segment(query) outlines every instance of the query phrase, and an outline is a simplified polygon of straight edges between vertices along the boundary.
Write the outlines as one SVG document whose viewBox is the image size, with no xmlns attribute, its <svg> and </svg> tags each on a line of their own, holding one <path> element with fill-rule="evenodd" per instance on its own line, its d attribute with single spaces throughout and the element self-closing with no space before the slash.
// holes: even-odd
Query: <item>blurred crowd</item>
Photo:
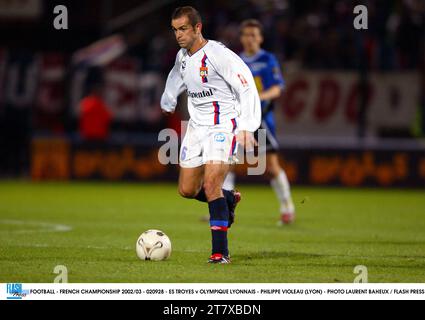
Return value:
<svg viewBox="0 0 425 320">
<path fill-rule="evenodd" d="M 264 48 L 273 51 L 282 63 L 284 74 L 292 68 L 296 69 L 396 71 L 417 70 L 421 76 L 422 135 L 425 131 L 425 0 L 373 0 L 365 1 L 343 0 L 219 0 L 211 1 L 189 0 L 185 2 L 166 0 L 156 2 L 156 9 L 114 30 L 106 29 L 109 22 L 144 5 L 151 6 L 154 1 L 128 0 L 62 0 L 69 10 L 69 30 L 56 31 L 52 26 L 53 10 L 58 0 L 44 0 L 42 15 L 28 21 L 0 19 L 0 80 L 9 78 L 15 81 L 0 81 L 0 167 L 7 167 L 5 161 L 19 169 L 17 159 L 28 159 L 29 142 L 34 132 L 70 133 L 93 127 L 84 125 L 85 119 L 91 119 L 94 109 L 102 111 L 107 104 L 95 99 L 85 101 L 80 108 L 82 115 L 79 126 L 73 112 L 71 89 L 79 78 L 69 69 L 72 53 L 110 34 L 121 34 L 130 46 L 123 59 L 130 58 L 134 74 L 149 74 L 149 70 L 162 75 L 155 80 L 163 85 L 163 79 L 174 62 L 178 47 L 170 27 L 170 16 L 175 7 L 181 5 L 192 5 L 200 11 L 203 19 L 205 37 L 221 41 L 236 52 L 241 50 L 239 39 L 239 25 L 244 19 L 255 18 L 261 21 L 264 26 Z M 113 112 L 103 117 L 105 122 L 99 131 L 106 137 L 112 122 L 112 131 L 145 133 L 149 131 L 157 132 L 164 124 L 160 114 L 152 121 L 145 108 L 143 113 L 136 110 L 145 120 L 140 122 L 120 121 Z M 120 83 L 115 85 L 121 90 L 122 100 L 119 107 L 139 103 L 155 105 L 158 93 L 150 85 L 160 87 L 148 77 L 145 82 L 147 93 L 133 92 Z M 353 8 L 360 3 L 368 8 L 368 30 L 355 30 L 353 26 L 354 15 Z M 45 78 L 34 80 L 37 74 L 45 74 Z M 15 94 L 7 93 L 6 87 L 15 90 Z M 126 81 L 120 73 L 115 79 Z M 124 61 L 124 69 L 128 67 L 128 61 Z M 143 95 L 142 99 L 137 98 L 136 94 Z M 118 67 L 116 73 L 124 71 Z M 147 97 L 154 102 L 146 102 Z"/>
<path fill-rule="evenodd" d="M 368 30 L 355 30 L 353 26 L 354 15 L 353 8 L 360 2 L 348 0 L 320 0 L 314 1 L 280 0 L 238 0 L 230 1 L 218 0 L 212 2 L 204 3 L 193 1 L 203 15 L 205 36 L 219 40 L 236 51 L 240 50 L 238 35 L 240 22 L 247 18 L 257 18 L 264 24 L 265 47 L 274 52 L 285 63 L 295 63 L 311 69 L 355 69 L 364 64 L 371 70 L 403 70 L 423 67 L 425 58 L 425 0 L 383 0 L 361 1 L 368 9 Z M 169 29 L 169 17 L 162 14 L 160 19 L 153 23 L 154 28 L 146 29 L 143 25 L 135 26 L 134 31 L 143 36 L 136 52 L 144 55 L 145 68 L 160 69 L 174 58 L 176 47 Z M 152 34 L 152 30 L 160 31 Z"/>
</svg>

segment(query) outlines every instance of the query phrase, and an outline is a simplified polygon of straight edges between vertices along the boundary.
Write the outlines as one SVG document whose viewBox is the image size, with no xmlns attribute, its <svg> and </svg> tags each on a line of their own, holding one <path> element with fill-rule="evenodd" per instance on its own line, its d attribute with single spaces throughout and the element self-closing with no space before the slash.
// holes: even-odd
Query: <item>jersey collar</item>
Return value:
<svg viewBox="0 0 425 320">
<path fill-rule="evenodd" d="M 187 49 L 186 51 L 189 57 L 191 57 L 195 55 L 196 53 L 200 51 L 208 45 L 209 41 L 210 40 L 206 39 L 207 42 L 205 44 L 192 54 L 190 54 L 190 53 Z"/>
</svg>

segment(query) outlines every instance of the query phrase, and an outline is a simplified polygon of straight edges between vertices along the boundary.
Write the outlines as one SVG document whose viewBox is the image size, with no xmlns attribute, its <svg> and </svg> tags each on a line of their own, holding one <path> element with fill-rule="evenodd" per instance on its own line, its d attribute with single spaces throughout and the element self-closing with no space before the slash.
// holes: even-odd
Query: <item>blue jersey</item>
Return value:
<svg viewBox="0 0 425 320">
<path fill-rule="evenodd" d="M 241 59 L 247 64 L 252 73 L 259 93 L 266 90 L 270 89 L 273 85 L 279 85 L 282 89 L 284 86 L 284 80 L 282 75 L 280 66 L 275 56 L 271 53 L 262 49 L 253 56 L 247 56 L 243 53 L 240 54 Z M 262 100 L 261 102 L 263 113 L 268 113 L 272 110 L 271 105 L 271 101 L 266 101 Z"/>
</svg>

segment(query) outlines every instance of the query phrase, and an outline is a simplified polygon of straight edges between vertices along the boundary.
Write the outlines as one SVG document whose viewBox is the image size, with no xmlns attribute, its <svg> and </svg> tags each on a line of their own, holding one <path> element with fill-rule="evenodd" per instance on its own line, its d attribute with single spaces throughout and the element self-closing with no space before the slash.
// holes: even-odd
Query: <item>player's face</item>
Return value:
<svg viewBox="0 0 425 320">
<path fill-rule="evenodd" d="M 263 38 L 260 31 L 257 27 L 245 27 L 241 32 L 240 40 L 245 52 L 250 52 L 254 53 L 258 51 L 260 48 L 263 41 Z"/>
<path fill-rule="evenodd" d="M 182 17 L 172 20 L 172 29 L 174 33 L 179 46 L 186 49 L 190 49 L 195 41 L 200 35 L 201 24 L 198 24 L 194 27 L 191 25 L 187 16 L 182 16 Z"/>
</svg>

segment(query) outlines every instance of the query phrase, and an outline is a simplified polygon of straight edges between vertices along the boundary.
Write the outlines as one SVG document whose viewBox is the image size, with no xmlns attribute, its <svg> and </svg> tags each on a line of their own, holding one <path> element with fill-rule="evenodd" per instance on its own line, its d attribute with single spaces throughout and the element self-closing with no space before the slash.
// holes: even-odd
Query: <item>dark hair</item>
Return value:
<svg viewBox="0 0 425 320">
<path fill-rule="evenodd" d="M 172 15 L 172 20 L 178 19 L 179 18 L 183 16 L 187 16 L 192 27 L 195 27 L 197 23 L 202 23 L 202 20 L 200 15 L 198 11 L 194 8 L 190 6 L 182 6 L 184 7 L 179 7 L 175 9 Z"/>
<path fill-rule="evenodd" d="M 240 26 L 240 32 L 242 32 L 244 28 L 253 27 L 259 29 L 260 33 L 263 34 L 263 25 L 258 20 L 254 19 L 247 19 L 242 22 Z"/>
</svg>

